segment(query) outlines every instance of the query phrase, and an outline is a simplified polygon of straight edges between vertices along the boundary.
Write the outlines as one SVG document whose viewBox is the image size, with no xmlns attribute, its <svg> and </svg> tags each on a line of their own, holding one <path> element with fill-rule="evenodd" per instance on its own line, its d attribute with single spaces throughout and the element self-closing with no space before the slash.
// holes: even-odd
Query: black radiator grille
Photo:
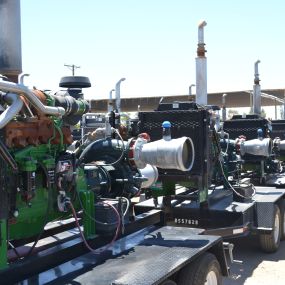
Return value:
<svg viewBox="0 0 285 285">
<path fill-rule="evenodd" d="M 195 159 L 193 167 L 189 172 L 184 172 L 176 170 L 159 171 L 161 175 L 170 177 L 177 176 L 181 179 L 185 178 L 186 180 L 189 175 L 201 175 L 202 166 L 204 161 L 206 143 L 209 133 L 209 115 L 208 110 L 200 109 L 198 110 L 170 110 L 164 111 L 142 112 L 139 113 L 139 118 L 138 129 L 140 133 L 145 132 L 149 134 L 152 141 L 158 140 L 162 138 L 162 123 L 167 120 L 171 122 L 171 132 L 172 138 L 178 138 L 184 136 L 190 137 L 193 142 L 195 150 Z"/>
<path fill-rule="evenodd" d="M 258 119 L 232 119 L 224 122 L 224 131 L 228 133 L 229 133 L 229 135 L 230 139 L 234 139 L 239 137 L 239 136 L 243 135 L 245 136 L 247 140 L 256 139 L 257 137 L 257 130 L 262 128 L 264 136 L 268 135 L 269 130 L 268 126 L 268 122 L 266 119 L 260 118 Z"/>
</svg>

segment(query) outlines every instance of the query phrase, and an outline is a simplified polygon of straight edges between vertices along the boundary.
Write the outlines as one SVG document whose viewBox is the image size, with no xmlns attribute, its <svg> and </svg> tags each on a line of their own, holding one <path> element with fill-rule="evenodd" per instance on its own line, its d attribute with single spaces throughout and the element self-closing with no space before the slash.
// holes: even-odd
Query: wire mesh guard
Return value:
<svg viewBox="0 0 285 285">
<path fill-rule="evenodd" d="M 160 176 L 179 176 L 183 181 L 183 177 L 191 175 L 201 175 L 201 170 L 205 154 L 206 142 L 208 137 L 209 127 L 209 115 L 208 110 L 200 109 L 198 110 L 170 110 L 164 111 L 142 112 L 139 113 L 139 117 L 138 128 L 140 133 L 145 132 L 149 134 L 152 141 L 158 140 L 162 138 L 162 123 L 165 121 L 171 121 L 171 134 L 172 138 L 178 138 L 183 136 L 190 137 L 193 141 L 195 152 L 195 159 L 193 167 L 190 171 L 183 172 L 178 170 L 160 170 Z"/>
<path fill-rule="evenodd" d="M 268 134 L 269 130 L 269 123 L 266 119 L 262 118 L 254 119 L 234 119 L 236 118 L 229 120 L 224 122 L 224 123 L 223 127 L 225 132 L 230 134 L 229 135 L 230 139 L 234 139 L 237 138 L 242 135 L 246 137 L 247 140 L 256 139 L 257 137 L 257 130 L 261 128 L 265 137 Z"/>
</svg>

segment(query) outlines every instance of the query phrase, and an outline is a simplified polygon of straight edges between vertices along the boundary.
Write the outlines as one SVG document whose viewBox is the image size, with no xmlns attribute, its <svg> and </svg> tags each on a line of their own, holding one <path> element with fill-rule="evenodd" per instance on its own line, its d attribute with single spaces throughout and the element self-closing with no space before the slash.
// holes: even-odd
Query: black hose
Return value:
<svg viewBox="0 0 285 285">
<path fill-rule="evenodd" d="M 9 152 L 7 148 L 4 143 L 3 143 L 1 139 L 0 140 L 0 155 L 4 161 L 6 161 L 11 167 L 15 172 L 18 172 L 18 166 L 16 162 L 12 156 Z"/>
</svg>

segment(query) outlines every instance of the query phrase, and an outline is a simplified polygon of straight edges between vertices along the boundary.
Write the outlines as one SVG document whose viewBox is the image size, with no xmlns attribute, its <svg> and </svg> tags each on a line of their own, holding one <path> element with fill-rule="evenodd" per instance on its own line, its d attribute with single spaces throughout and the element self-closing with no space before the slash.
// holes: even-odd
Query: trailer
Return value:
<svg viewBox="0 0 285 285">
<path fill-rule="evenodd" d="M 158 127 L 166 120 L 171 121 L 171 137 L 187 136 L 192 139 L 195 151 L 195 158 L 192 169 L 188 171 L 166 170 L 159 169 L 159 177 L 160 183 L 150 189 L 148 199 L 136 205 L 136 210 L 142 214 L 145 210 L 160 208 L 165 210 L 168 214 L 168 224 L 189 227 L 202 227 L 209 233 L 220 235 L 226 238 L 240 237 L 254 234 L 259 236 L 261 248 L 267 252 L 277 251 L 280 242 L 284 237 L 284 207 L 285 189 L 282 184 L 274 186 L 259 186 L 252 184 L 249 177 L 239 178 L 239 162 L 232 158 L 229 165 L 229 154 L 221 151 L 221 142 L 216 127 L 215 106 L 200 106 L 193 102 L 175 102 L 173 103 L 161 103 L 155 111 L 139 113 L 138 127 L 140 132 L 147 132 L 152 140 L 161 135 Z M 275 173 L 273 179 L 277 180 L 279 174 Z M 235 179 L 233 172 L 238 172 Z M 228 152 L 234 151 L 228 148 Z"/>
<path fill-rule="evenodd" d="M 87 242 L 96 250 L 88 253 L 78 233 L 74 229 L 55 234 L 55 228 L 53 234 L 49 236 L 57 240 L 52 242 L 43 241 L 41 246 L 35 255 L 29 258 L 15 262 L 6 269 L 0 271 L 1 284 L 5 279 L 5 284 L 45 284 L 94 284 L 98 285 L 115 284 L 196 284 L 222 284 L 221 278 L 229 273 L 223 241 L 221 237 L 210 235 L 205 235 L 204 230 L 200 229 L 167 226 L 163 226 L 163 213 L 159 210 L 152 210 L 137 216 L 134 222 L 125 225 L 124 233 L 111 247 L 105 248 L 106 241 L 110 241 L 110 236 L 98 236 Z"/>
<path fill-rule="evenodd" d="M 187 137 L 167 140 L 160 149 L 156 149 L 164 139 L 150 142 L 146 133 L 125 140 L 120 133 L 120 129 L 106 120 L 102 138 L 91 136 L 79 141 L 73 141 L 71 130 L 88 110 L 88 102 L 81 97 L 77 97 L 69 90 L 53 94 L 48 91 L 32 90 L 21 84 L 0 80 L 0 97 L 5 103 L 0 120 L 2 124 L 0 142 L 0 284 L 67 284 L 79 282 L 83 284 L 206 284 L 222 284 L 222 276 L 228 276 L 228 268 L 225 250 L 232 256 L 232 245 L 223 243 L 222 237 L 207 235 L 203 229 L 186 229 L 182 227 L 171 227 L 166 225 L 167 212 L 163 210 L 152 210 L 139 214 L 133 211 L 133 204 L 132 200 L 157 181 L 158 175 L 157 167 L 164 169 L 173 168 L 181 172 L 192 168 L 194 151 L 191 139 Z M 73 78 L 63 81 L 71 85 Z M 168 161 L 169 152 L 174 162 Z M 116 118 L 115 114 L 111 113 L 109 118 Z M 29 114 L 24 112 L 29 107 Z"/>
</svg>

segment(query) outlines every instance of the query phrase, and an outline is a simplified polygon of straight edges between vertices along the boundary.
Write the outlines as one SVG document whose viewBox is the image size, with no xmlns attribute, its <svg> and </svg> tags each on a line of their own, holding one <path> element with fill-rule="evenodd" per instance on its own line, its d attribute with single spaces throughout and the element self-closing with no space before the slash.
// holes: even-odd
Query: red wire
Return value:
<svg viewBox="0 0 285 285">
<path fill-rule="evenodd" d="M 96 250 L 91 247 L 88 243 L 83 233 L 79 224 L 78 218 L 75 210 L 73 205 L 71 201 L 68 201 L 69 204 L 71 208 L 73 216 L 74 216 L 76 224 L 78 228 L 82 239 L 87 249 L 96 254 L 99 254 L 103 252 L 113 245 L 113 244 L 117 238 L 119 233 L 121 223 L 121 219 L 120 215 L 118 211 L 112 204 L 105 201 L 101 202 L 106 205 L 107 205 L 113 209 L 117 217 L 117 226 L 115 234 L 111 242 L 104 247 L 103 249 L 99 250 L 98 249 Z"/>
</svg>

